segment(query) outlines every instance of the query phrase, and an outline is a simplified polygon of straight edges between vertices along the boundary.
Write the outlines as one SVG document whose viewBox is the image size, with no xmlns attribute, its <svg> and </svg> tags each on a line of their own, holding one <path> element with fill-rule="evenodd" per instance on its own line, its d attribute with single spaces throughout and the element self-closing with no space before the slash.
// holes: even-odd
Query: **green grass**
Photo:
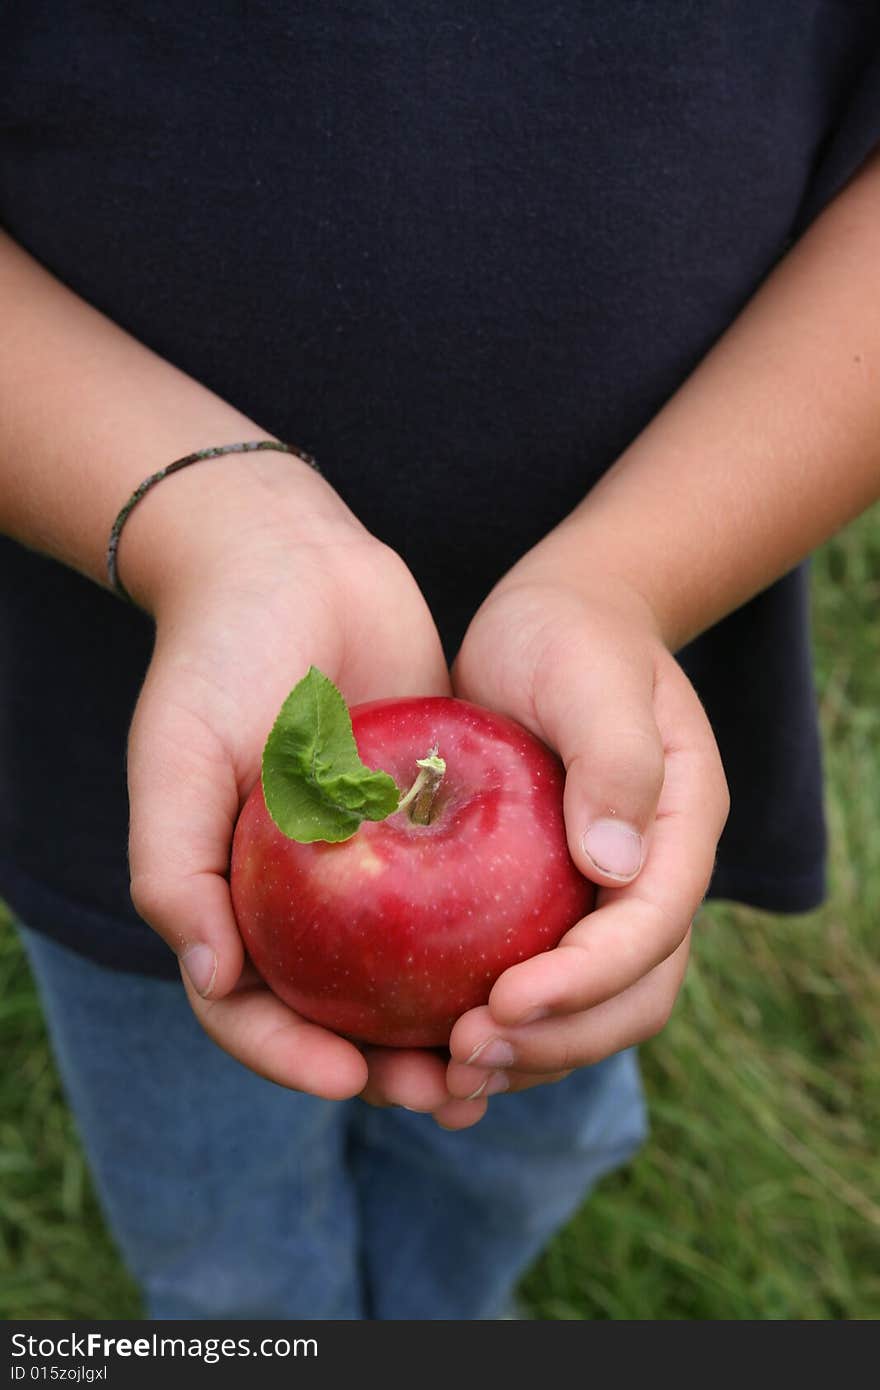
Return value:
<svg viewBox="0 0 880 1390">
<path fill-rule="evenodd" d="M 123 1318 L 139 1316 L 139 1301 L 106 1233 L 96 1205 L 72 1119 L 61 1094 L 33 987 L 18 941 L 9 928 L 0 925 L 0 1136 L 0 1318 Z"/>
<path fill-rule="evenodd" d="M 875 509 L 819 553 L 814 566 L 814 618 L 832 838 L 832 892 L 826 907 L 805 917 L 775 917 L 719 904 L 705 910 L 683 995 L 666 1031 L 643 1049 L 643 1066 L 653 1119 L 652 1139 L 629 1169 L 607 1179 L 530 1273 L 522 1293 L 534 1316 L 546 1319 L 868 1319 L 880 1317 L 880 976 L 877 924 L 880 890 L 880 509 Z M 17 942 L 7 929 L 0 934 L 0 1317 L 81 1318 L 137 1316 L 138 1302 L 104 1229 L 46 1044 L 40 1013 Z"/>
</svg>

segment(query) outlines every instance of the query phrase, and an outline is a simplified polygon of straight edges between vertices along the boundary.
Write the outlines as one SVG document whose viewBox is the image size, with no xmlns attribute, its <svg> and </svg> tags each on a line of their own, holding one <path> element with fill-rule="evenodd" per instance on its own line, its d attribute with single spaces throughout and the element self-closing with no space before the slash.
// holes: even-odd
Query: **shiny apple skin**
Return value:
<svg viewBox="0 0 880 1390">
<path fill-rule="evenodd" d="M 443 697 L 380 700 L 352 708 L 352 724 L 360 756 L 368 767 L 386 770 L 405 791 L 417 775 L 416 761 L 436 746 L 447 765 L 428 826 L 413 823 L 406 808 L 382 822 L 364 822 L 352 838 L 340 844 L 301 844 L 284 836 L 268 815 L 260 782 L 254 787 L 240 815 L 234 836 L 230 879 L 235 915 L 250 957 L 268 986 L 297 1013 L 351 1039 L 392 1047 L 441 1047 L 447 1043 L 453 1023 L 466 1011 L 487 1001 L 493 983 L 507 967 L 551 948 L 593 906 L 594 886 L 579 874 L 567 850 L 562 807 L 564 772 L 556 755 L 516 722 L 464 701 Z"/>
</svg>

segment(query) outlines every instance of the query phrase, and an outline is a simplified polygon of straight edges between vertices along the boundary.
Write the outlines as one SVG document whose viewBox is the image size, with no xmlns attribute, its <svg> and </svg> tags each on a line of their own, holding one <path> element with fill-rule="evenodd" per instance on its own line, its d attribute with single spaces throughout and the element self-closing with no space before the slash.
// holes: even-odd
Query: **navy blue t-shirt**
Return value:
<svg viewBox="0 0 880 1390">
<path fill-rule="evenodd" d="M 369 528 L 405 556 L 430 603 L 451 659 L 478 604 L 498 578 L 571 510 L 697 364 L 804 227 L 858 167 L 880 136 L 880 10 L 873 0 L 627 0 L 528 0 L 301 3 L 155 0 L 7 0 L 0 11 L 0 223 L 61 280 L 127 330 L 270 430 L 317 455 L 326 476 Z M 135 915 L 128 896 L 125 736 L 153 642 L 149 620 L 58 564 L 0 540 L 0 892 L 28 923 L 111 965 L 173 975 L 172 954 Z M 777 910 L 805 910 L 822 898 L 825 843 L 805 572 L 798 569 L 680 654 L 715 727 L 733 796 L 711 892 Z"/>
</svg>

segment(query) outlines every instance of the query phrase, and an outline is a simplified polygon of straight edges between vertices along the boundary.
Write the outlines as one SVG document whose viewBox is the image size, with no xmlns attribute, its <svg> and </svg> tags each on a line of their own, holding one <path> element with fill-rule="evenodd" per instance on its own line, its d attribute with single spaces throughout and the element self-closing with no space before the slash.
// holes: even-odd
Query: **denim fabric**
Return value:
<svg viewBox="0 0 880 1390">
<path fill-rule="evenodd" d="M 645 1135 L 645 1115 L 636 1058 L 630 1050 L 554 1085 L 491 1100 L 486 1119 L 470 1130 L 449 1134 L 425 1116 L 352 1102 L 328 1102 L 280 1088 L 255 1076 L 218 1049 L 197 1025 L 179 984 L 108 970 L 33 932 L 20 928 L 42 998 L 60 1070 L 92 1167 L 102 1205 L 126 1263 L 142 1289 L 149 1318 L 474 1319 L 500 1317 L 522 1272 L 577 1207 L 597 1178 L 632 1155 Z"/>
</svg>

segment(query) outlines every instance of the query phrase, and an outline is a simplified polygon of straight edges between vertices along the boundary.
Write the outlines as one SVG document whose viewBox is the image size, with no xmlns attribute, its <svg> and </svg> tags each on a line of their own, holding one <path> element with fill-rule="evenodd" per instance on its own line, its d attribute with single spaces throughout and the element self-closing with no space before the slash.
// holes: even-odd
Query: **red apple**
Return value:
<svg viewBox="0 0 880 1390">
<path fill-rule="evenodd" d="M 232 850 L 231 891 L 238 924 L 251 959 L 271 989 L 299 1014 L 350 1038 L 391 1047 L 445 1046 L 460 1014 L 487 1001 L 493 983 L 507 967 L 551 948 L 592 906 L 595 888 L 578 873 L 567 848 L 562 809 L 564 772 L 557 756 L 512 719 L 454 698 L 431 697 L 380 700 L 352 708 L 351 721 L 358 753 L 368 768 L 384 769 L 404 791 L 416 780 L 418 760 L 436 750 L 445 762 L 443 780 L 382 821 L 366 821 L 343 843 L 301 843 L 282 833 L 268 813 L 261 783 L 256 784 L 239 817 Z"/>
</svg>

